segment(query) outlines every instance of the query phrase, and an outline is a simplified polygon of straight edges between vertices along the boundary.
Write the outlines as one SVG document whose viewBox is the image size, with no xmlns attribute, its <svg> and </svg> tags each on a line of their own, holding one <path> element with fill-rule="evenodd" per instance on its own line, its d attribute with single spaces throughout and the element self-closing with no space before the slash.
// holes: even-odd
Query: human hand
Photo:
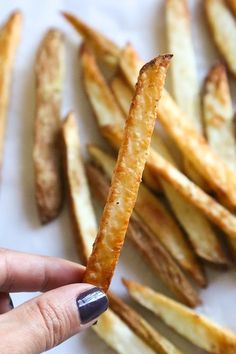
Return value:
<svg viewBox="0 0 236 354">
<path fill-rule="evenodd" d="M 108 305 L 108 301 L 106 295 L 99 289 L 87 284 L 79 283 L 82 279 L 85 268 L 81 265 L 57 258 L 39 256 L 21 253 L 4 249 L 0 249 L 0 338 L 0 353 L 9 354 L 38 354 L 50 349 L 82 330 L 90 326 L 96 321 L 97 317 L 107 309 Z M 24 292 L 37 291 L 45 293 L 25 303 L 14 309 L 8 292 Z"/>
</svg>

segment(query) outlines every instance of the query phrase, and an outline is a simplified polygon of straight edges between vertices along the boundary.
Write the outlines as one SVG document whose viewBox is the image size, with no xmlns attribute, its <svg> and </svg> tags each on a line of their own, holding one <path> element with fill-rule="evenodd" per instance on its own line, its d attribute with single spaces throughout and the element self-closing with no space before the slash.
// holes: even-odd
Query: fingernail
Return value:
<svg viewBox="0 0 236 354">
<path fill-rule="evenodd" d="M 11 297 L 9 294 L 9 305 L 10 309 L 14 309 L 14 305 Z"/>
<path fill-rule="evenodd" d="M 107 310 L 109 302 L 107 297 L 105 293 L 98 288 L 96 287 L 86 291 L 79 295 L 77 299 L 76 298 L 76 303 L 78 308 L 81 324 L 85 324 L 95 319 L 100 315 Z"/>
</svg>

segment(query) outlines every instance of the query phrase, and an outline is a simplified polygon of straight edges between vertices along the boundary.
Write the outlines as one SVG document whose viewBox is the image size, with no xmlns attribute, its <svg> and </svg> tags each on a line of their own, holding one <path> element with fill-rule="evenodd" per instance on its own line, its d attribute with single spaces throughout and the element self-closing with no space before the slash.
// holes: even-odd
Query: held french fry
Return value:
<svg viewBox="0 0 236 354">
<path fill-rule="evenodd" d="M 212 34 L 213 39 L 218 49 L 225 61 L 229 69 L 234 76 L 236 76 L 236 64 L 235 60 L 236 54 L 236 48 L 235 44 L 236 40 L 236 22 L 235 18 L 226 4 L 224 0 L 205 0 L 204 2 L 206 13 L 207 20 Z"/>
<path fill-rule="evenodd" d="M 224 65 L 219 63 L 212 67 L 205 81 L 203 96 L 203 106 L 205 129 L 209 145 L 213 148 L 232 169 L 236 172 L 236 148 L 235 144 L 233 123 L 234 115 L 233 107 L 230 94 L 230 90 L 226 72 Z"/>
<path fill-rule="evenodd" d="M 132 298 L 142 305 L 147 308 L 159 317 L 169 326 L 185 338 L 197 346 L 211 353 L 220 354 L 235 354 L 236 350 L 236 334 L 226 328 L 220 326 L 204 316 L 198 314 L 190 309 L 163 295 L 158 293 L 147 287 L 132 281 L 122 280 Z"/>
<path fill-rule="evenodd" d="M 84 263 L 86 263 L 87 259 L 91 253 L 93 244 L 97 233 L 97 223 L 90 197 L 90 193 L 81 156 L 80 151 L 80 145 L 78 127 L 73 113 L 70 113 L 64 121 L 62 125 L 62 133 L 65 164 L 65 173 L 67 181 L 70 202 L 71 214 L 77 248 L 80 255 L 82 251 Z"/>
<path fill-rule="evenodd" d="M 147 225 L 155 237 L 157 237 L 172 256 L 184 270 L 188 272 L 197 283 L 201 286 L 206 286 L 206 280 L 200 265 L 197 260 L 192 250 L 187 243 L 181 230 L 163 203 L 148 190 L 144 185 L 140 186 L 135 206 L 135 211 L 139 216 L 143 223 Z M 90 155 L 95 162 L 105 173 L 111 179 L 115 165 L 115 161 L 111 156 L 95 146 L 89 145 L 88 150 Z"/>
<path fill-rule="evenodd" d="M 158 354 L 182 354 L 175 346 L 159 333 L 150 326 L 148 322 L 129 306 L 125 303 L 119 298 L 113 294 L 109 292 L 109 304 L 112 310 L 127 324 L 128 324 L 131 329 Z"/>
<path fill-rule="evenodd" d="M 167 183 L 163 180 L 160 180 L 161 185 L 165 195 L 175 215 L 187 234 L 197 255 L 202 258 L 210 262 L 224 265 L 228 263 L 228 261 L 224 253 L 221 245 L 210 223 L 207 219 L 198 209 L 191 205 L 176 191 Z M 130 92 L 132 92 L 131 87 L 128 88 L 127 82 L 119 75 L 119 85 L 112 86 L 115 96 L 118 102 L 123 102 L 123 107 L 127 107 L 125 113 L 127 117 L 130 103 Z M 168 161 L 176 167 L 178 167 L 176 160 L 174 160 L 156 129 L 153 134 L 151 145 L 152 149 L 156 151 Z M 145 181 L 152 190 L 152 185 L 157 186 L 156 182 L 157 178 L 152 176 L 147 165 L 144 172 Z M 145 172 L 148 172 L 148 177 L 151 177 L 151 181 L 145 174 Z M 109 116 L 113 116 L 112 111 Z M 127 93 L 127 88 L 130 91 Z"/>
<path fill-rule="evenodd" d="M 189 306 L 194 307 L 201 302 L 197 294 L 177 264 L 157 238 L 156 238 L 145 224 L 141 222 L 140 218 L 133 211 L 127 232 L 127 237 L 142 254 L 155 273 L 180 301 Z M 86 164 L 86 170 L 89 183 L 93 196 L 99 200 L 102 206 L 105 204 L 109 189 L 109 179 L 97 168 L 90 164 Z"/>
<path fill-rule="evenodd" d="M 10 16 L 6 22 L 0 29 L 0 63 L 1 61 L 0 70 L 0 169 L 1 171 L 3 160 L 4 144 L 6 127 L 7 121 L 7 113 L 10 97 L 10 89 L 12 78 L 12 74 L 16 53 L 17 48 L 20 41 L 21 32 L 22 28 L 22 14 L 19 12 L 15 12 Z"/>
<path fill-rule="evenodd" d="M 171 56 L 172 55 L 165 55 L 157 58 L 148 63 L 141 69 L 140 73 L 128 118 L 125 127 L 122 141 L 119 152 L 116 166 L 113 176 L 111 186 L 108 197 L 101 220 L 99 229 L 94 246 L 85 271 L 84 281 L 100 287 L 107 292 L 122 247 L 130 216 L 132 212 L 136 199 L 144 167 L 147 157 L 151 138 L 155 123 L 157 110 L 157 103 L 160 98 Z M 149 111 L 148 115 L 144 113 Z"/>
<path fill-rule="evenodd" d="M 60 126 L 60 112 L 64 65 L 64 41 L 63 36 L 60 31 L 52 29 L 48 31 L 41 44 L 38 51 L 35 65 L 36 85 L 36 102 L 35 125 L 35 136 L 33 153 L 33 157 L 35 176 L 35 187 L 36 201 L 40 219 L 43 224 L 49 222 L 58 215 L 62 205 L 61 159 L 59 142 Z"/>
</svg>

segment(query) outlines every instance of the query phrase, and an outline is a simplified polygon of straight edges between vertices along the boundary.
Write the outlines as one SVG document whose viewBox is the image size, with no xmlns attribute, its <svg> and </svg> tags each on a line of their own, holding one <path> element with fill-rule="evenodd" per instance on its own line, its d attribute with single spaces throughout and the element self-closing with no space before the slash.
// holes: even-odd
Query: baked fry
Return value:
<svg viewBox="0 0 236 354">
<path fill-rule="evenodd" d="M 165 55 L 157 58 L 148 63 L 141 69 L 130 111 L 126 124 L 115 170 L 112 179 L 111 187 L 101 220 L 97 237 L 94 244 L 93 251 L 88 261 L 87 267 L 85 272 L 84 281 L 100 287 L 107 291 L 122 247 L 129 220 L 131 214 L 136 200 L 137 194 L 148 152 L 152 133 L 154 128 L 156 118 L 157 106 L 164 85 L 166 73 L 172 55 Z M 146 111 L 150 113 L 143 118 L 143 117 Z"/>
<path fill-rule="evenodd" d="M 206 79 L 204 87 L 203 98 L 203 106 L 205 129 L 209 145 L 213 148 L 232 169 L 236 172 L 236 149 L 235 144 L 233 123 L 234 115 L 233 107 L 230 94 L 230 90 L 226 72 L 223 64 L 218 63 L 212 67 Z"/>
<path fill-rule="evenodd" d="M 58 215 L 62 205 L 61 159 L 59 145 L 61 93 L 63 81 L 64 59 L 64 40 L 60 31 L 52 29 L 47 32 L 38 50 L 35 67 L 36 83 L 36 103 L 35 126 L 35 137 L 33 153 L 33 158 L 35 174 L 35 187 L 36 201 L 40 219 L 43 224 L 49 222 Z"/>
<path fill-rule="evenodd" d="M 127 237 L 142 254 L 155 273 L 180 301 L 189 306 L 194 307 L 201 302 L 197 294 L 177 264 L 170 255 L 167 250 L 163 247 L 158 238 L 154 236 L 148 227 L 143 223 L 141 221 L 134 211 L 132 214 L 127 232 Z M 90 164 L 86 164 L 86 169 L 90 187 L 94 197 L 98 199 L 103 206 L 104 206 L 109 190 L 109 182 L 106 176 L 97 168 Z"/>
<path fill-rule="evenodd" d="M 236 4 L 235 0 L 225 0 L 227 5 L 228 5 L 232 12 L 233 12 L 234 16 L 236 16 Z"/>
<path fill-rule="evenodd" d="M 129 111 L 133 94 L 133 91 L 124 78 L 118 71 L 113 77 L 110 84 L 111 86 L 112 91 L 124 115 L 124 118 L 129 116 L 128 115 Z M 147 169 L 145 169 L 143 174 L 143 178 L 146 183 L 152 191 L 159 194 L 162 192 L 160 182 L 159 184 L 157 179 L 153 177 Z M 154 133 L 155 135 L 155 130 Z"/>
<path fill-rule="evenodd" d="M 118 46 L 110 40 L 103 36 L 102 34 L 90 27 L 78 18 L 72 14 L 67 12 L 62 12 L 62 14 L 66 20 L 70 23 L 93 48 L 98 56 L 102 58 L 107 64 L 113 67 L 117 65 L 120 50 Z"/>
<path fill-rule="evenodd" d="M 109 304 L 111 308 L 136 334 L 158 354 L 182 354 L 175 346 L 159 333 L 150 326 L 149 323 L 130 307 L 119 298 L 113 294 L 109 292 Z"/>
<path fill-rule="evenodd" d="M 62 132 L 65 166 L 65 173 L 67 181 L 69 195 L 72 220 L 78 253 L 82 254 L 84 262 L 85 264 L 91 252 L 93 244 L 97 233 L 97 223 L 90 197 L 90 193 L 85 173 L 81 155 L 80 154 L 80 145 L 78 127 L 73 113 L 70 113 L 64 121 L 62 125 Z"/>
<path fill-rule="evenodd" d="M 162 202 L 156 197 L 143 185 L 140 186 L 135 206 L 135 211 L 139 216 L 143 223 L 147 225 L 155 237 L 159 239 L 164 246 L 181 267 L 183 270 L 187 271 L 200 286 L 206 286 L 206 279 L 200 266 L 192 250 L 187 243 L 181 230 Z M 115 161 L 112 157 L 93 145 L 89 145 L 88 148 L 89 153 L 94 162 L 105 172 L 110 180 L 115 166 Z"/>
<path fill-rule="evenodd" d="M 220 326 L 204 316 L 198 314 L 192 310 L 163 295 L 158 293 L 147 287 L 132 281 L 122 280 L 132 298 L 133 298 L 142 305 L 150 310 L 164 321 L 169 326 L 185 338 L 197 346 L 211 353 L 220 354 L 234 354 L 236 351 L 236 335 L 231 331 Z"/>
<path fill-rule="evenodd" d="M 190 15 L 187 0 L 182 0 L 178 1 L 174 0 L 166 0 L 166 21 L 168 50 L 175 55 L 171 66 L 172 82 L 172 88 L 174 97 L 181 110 L 186 113 L 186 118 L 188 118 L 195 129 L 201 133 L 203 132 L 200 102 L 200 87 L 197 76 L 196 62 L 195 57 L 192 40 L 190 22 Z M 185 158 L 184 161 L 184 168 L 186 173 L 193 181 L 204 189 L 206 188 L 203 178 L 196 171 L 189 160 Z"/>
<path fill-rule="evenodd" d="M 97 324 L 93 328 L 97 335 L 102 339 L 113 349 L 120 354 L 127 354 L 127 348 L 129 348 L 129 354 L 160 354 L 155 351 L 148 345 L 137 335 L 133 332 L 131 328 L 118 316 L 110 309 L 109 309 L 100 316 Z"/>
<path fill-rule="evenodd" d="M 204 4 L 205 6 L 207 20 L 211 31 L 214 42 L 225 61 L 228 68 L 235 77 L 236 75 L 236 64 L 235 60 L 236 54 L 236 48 L 235 44 L 236 40 L 236 21 L 233 15 L 224 0 L 205 0 Z"/>
<path fill-rule="evenodd" d="M 197 254 L 202 258 L 214 263 L 223 264 L 227 264 L 228 260 L 225 256 L 219 241 L 207 219 L 195 207 L 190 205 L 184 198 L 167 183 L 163 180 L 160 180 L 164 191 L 167 198 L 180 223 L 188 234 L 192 244 Z M 94 58 L 91 52 L 82 50 L 81 54 L 85 88 L 95 113 L 102 134 L 106 132 L 105 124 L 112 125 L 118 123 L 123 130 L 124 118 L 116 104 L 102 75 L 97 66 Z M 162 155 L 166 159 L 176 166 L 176 163 L 171 156 L 158 134 L 154 131 L 151 144 L 152 148 Z M 152 175 L 149 163 L 144 169 Z M 109 142 L 114 145 L 112 138 L 108 138 Z M 153 180 L 157 179 L 157 174 L 154 174 Z M 144 181 L 150 186 L 148 178 Z M 184 249 L 181 254 L 185 254 Z"/>
<path fill-rule="evenodd" d="M 19 12 L 14 12 L 8 19 L 5 24 L 1 27 L 0 32 L 0 63 L 1 61 L 0 70 L 0 170 L 1 170 L 3 161 L 4 145 L 5 135 L 7 120 L 7 112 L 9 104 L 10 96 L 10 89 L 12 78 L 12 73 L 15 59 L 16 55 L 16 51 L 19 43 L 22 29 L 22 14 Z"/>
</svg>

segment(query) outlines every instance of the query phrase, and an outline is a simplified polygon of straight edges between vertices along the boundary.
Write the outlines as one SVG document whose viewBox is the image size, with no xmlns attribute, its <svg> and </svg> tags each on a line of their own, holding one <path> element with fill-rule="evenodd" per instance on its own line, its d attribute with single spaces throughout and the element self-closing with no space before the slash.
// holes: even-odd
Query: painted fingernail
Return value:
<svg viewBox="0 0 236 354">
<path fill-rule="evenodd" d="M 9 306 L 11 310 L 14 309 L 14 305 L 11 297 L 9 294 Z"/>
<path fill-rule="evenodd" d="M 107 310 L 109 302 L 107 297 L 105 293 L 100 289 L 96 287 L 88 290 L 79 295 L 76 301 L 79 313 L 81 324 L 85 324 L 95 319 L 100 315 Z"/>
</svg>

